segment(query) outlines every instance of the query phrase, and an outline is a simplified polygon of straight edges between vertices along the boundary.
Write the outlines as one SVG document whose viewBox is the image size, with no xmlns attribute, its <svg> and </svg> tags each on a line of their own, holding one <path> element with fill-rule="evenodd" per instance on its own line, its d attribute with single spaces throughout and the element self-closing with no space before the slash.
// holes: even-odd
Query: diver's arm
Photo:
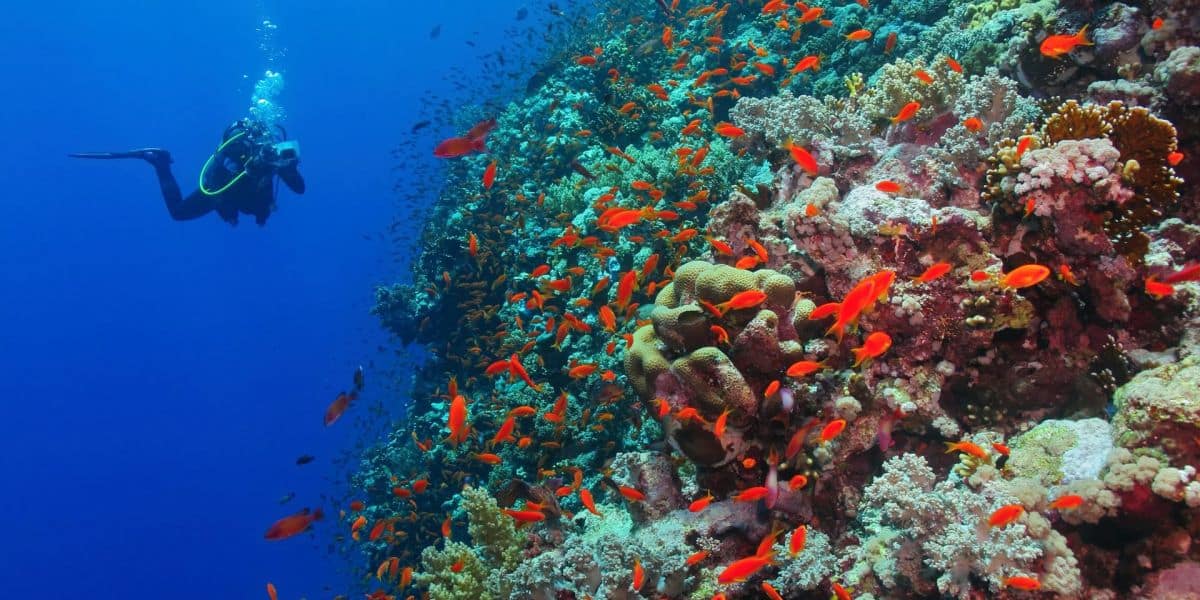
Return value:
<svg viewBox="0 0 1200 600">
<path fill-rule="evenodd" d="M 293 163 L 281 168 L 277 172 L 288 188 L 297 194 L 303 194 L 305 191 L 305 183 L 303 178 L 298 171 L 297 164 Z"/>
</svg>

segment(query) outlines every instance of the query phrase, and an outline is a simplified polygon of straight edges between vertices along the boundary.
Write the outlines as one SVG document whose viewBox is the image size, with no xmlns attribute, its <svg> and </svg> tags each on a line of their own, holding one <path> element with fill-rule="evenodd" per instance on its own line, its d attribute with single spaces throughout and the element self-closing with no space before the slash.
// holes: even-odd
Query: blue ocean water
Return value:
<svg viewBox="0 0 1200 600">
<path fill-rule="evenodd" d="M 0 496 L 0 598 L 260 598 L 268 580 L 286 597 L 331 598 L 350 578 L 327 549 L 329 521 L 318 525 L 317 534 L 271 543 L 262 534 L 273 521 L 345 488 L 334 459 L 353 450 L 369 403 L 396 410 L 385 381 L 402 377 L 403 364 L 377 348 L 387 340 L 369 310 L 374 284 L 403 279 L 407 256 L 396 256 L 387 228 L 397 210 L 392 192 L 418 165 L 395 165 L 391 149 L 417 119 L 420 100 L 451 89 L 442 76 L 451 64 L 470 69 L 468 37 L 483 47 L 500 45 L 497 19 L 511 20 L 516 3 L 484 3 L 467 10 L 444 3 L 207 2 L 146 3 L 119 1 L 102 3 L 50 2 L 12 4 L 0 22 L 4 94 L 0 102 L 0 193 L 5 210 L 0 222 L 0 271 L 3 283 L 0 393 L 7 411 L 0 425 L 0 462 L 5 490 Z M 213 215 L 185 223 L 168 218 L 150 167 L 141 161 L 82 161 L 65 158 L 66 152 L 162 146 L 173 152 L 175 173 L 186 195 L 226 124 L 246 114 L 254 81 L 270 66 L 285 73 L 286 128 L 302 145 L 306 195 L 280 190 L 279 210 L 262 229 L 248 219 L 232 228 Z M 360 363 L 368 366 L 365 400 L 332 428 L 322 427 L 321 414 Z M 264 18 L 277 24 L 275 43 L 287 53 L 269 66 L 258 29 Z M 300 468 L 293 462 L 300 454 L 315 454 L 317 462 Z M 297 497 L 282 507 L 277 500 L 291 491 Z M 428 32 L 439 23 L 443 33 L 432 41 Z"/>
</svg>

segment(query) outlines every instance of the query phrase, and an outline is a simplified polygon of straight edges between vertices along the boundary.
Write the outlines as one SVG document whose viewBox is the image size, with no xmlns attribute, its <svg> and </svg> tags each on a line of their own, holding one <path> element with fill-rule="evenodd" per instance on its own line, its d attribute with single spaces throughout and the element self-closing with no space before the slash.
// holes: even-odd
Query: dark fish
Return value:
<svg viewBox="0 0 1200 600">
<path fill-rule="evenodd" d="M 441 25 L 439 24 L 434 26 L 430 33 L 430 39 L 437 39 L 441 32 Z"/>
<path fill-rule="evenodd" d="M 428 127 L 432 123 L 428 120 L 424 120 L 418 122 L 411 127 L 410 133 L 415 133 L 419 131 L 424 128 Z"/>
<path fill-rule="evenodd" d="M 572 159 L 571 166 L 575 171 L 589 180 L 594 180 L 595 176 L 588 171 L 583 165 L 579 163 L 577 159 Z"/>
<path fill-rule="evenodd" d="M 295 492 L 289 492 L 280 498 L 278 502 L 281 505 L 285 504 L 290 501 L 296 496 Z"/>
<path fill-rule="evenodd" d="M 295 461 L 297 465 L 303 465 L 308 464 L 314 461 L 315 457 L 311 455 L 305 455 L 298 457 Z"/>
<path fill-rule="evenodd" d="M 520 21 L 524 19 L 528 16 L 528 10 L 524 5 L 517 10 L 516 16 L 516 20 Z"/>
<path fill-rule="evenodd" d="M 562 17 L 565 13 L 559 8 L 557 4 L 552 2 L 548 4 L 548 9 L 550 13 L 556 16 Z"/>
<path fill-rule="evenodd" d="M 357 391 L 361 391 L 363 389 L 365 381 L 365 372 L 362 366 L 360 364 L 355 371 L 353 376 L 353 380 L 354 386 Z"/>
</svg>

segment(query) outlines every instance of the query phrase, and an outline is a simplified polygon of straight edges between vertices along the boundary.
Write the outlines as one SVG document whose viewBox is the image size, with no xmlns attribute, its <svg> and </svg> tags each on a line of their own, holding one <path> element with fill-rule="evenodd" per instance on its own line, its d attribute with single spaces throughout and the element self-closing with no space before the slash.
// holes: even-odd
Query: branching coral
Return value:
<svg viewBox="0 0 1200 600">
<path fill-rule="evenodd" d="M 925 570 L 933 569 L 938 593 L 965 599 L 971 596 L 973 576 L 985 580 L 993 591 L 999 591 L 1006 576 L 1043 574 L 1043 589 L 1069 596 L 1078 591 L 1078 574 L 1074 558 L 1060 534 L 1051 529 L 1042 516 L 1031 512 L 1010 527 L 987 527 L 986 518 L 998 507 L 1019 502 L 1003 480 L 987 484 L 978 493 L 955 479 L 939 482 L 924 458 L 908 454 L 887 460 L 883 473 L 864 489 L 857 520 L 858 544 L 845 549 L 842 559 L 853 562 L 845 577 L 862 588 L 890 594 L 892 590 L 909 589 L 928 594 L 933 590 Z"/>
</svg>

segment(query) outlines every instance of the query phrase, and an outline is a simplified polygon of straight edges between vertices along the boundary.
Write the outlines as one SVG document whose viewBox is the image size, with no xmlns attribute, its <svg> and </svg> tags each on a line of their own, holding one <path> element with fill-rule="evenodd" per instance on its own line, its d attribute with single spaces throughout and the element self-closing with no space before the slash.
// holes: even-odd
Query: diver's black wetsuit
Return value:
<svg viewBox="0 0 1200 600">
<path fill-rule="evenodd" d="M 173 219 L 180 221 L 195 219 L 215 210 L 223 220 L 231 224 L 237 224 L 239 213 L 254 215 L 257 225 L 264 225 L 275 204 L 274 175 L 278 175 L 294 193 L 303 194 L 305 190 L 305 183 L 294 162 L 280 168 L 267 166 L 248 170 L 246 175 L 227 189 L 216 195 L 209 195 L 197 189 L 184 198 L 179 186 L 170 169 L 170 158 L 166 160 L 152 160 L 167 209 Z M 220 184 L 207 183 L 218 189 L 233 179 L 237 174 L 229 171 L 217 160 L 208 171 L 209 180 Z"/>
</svg>

